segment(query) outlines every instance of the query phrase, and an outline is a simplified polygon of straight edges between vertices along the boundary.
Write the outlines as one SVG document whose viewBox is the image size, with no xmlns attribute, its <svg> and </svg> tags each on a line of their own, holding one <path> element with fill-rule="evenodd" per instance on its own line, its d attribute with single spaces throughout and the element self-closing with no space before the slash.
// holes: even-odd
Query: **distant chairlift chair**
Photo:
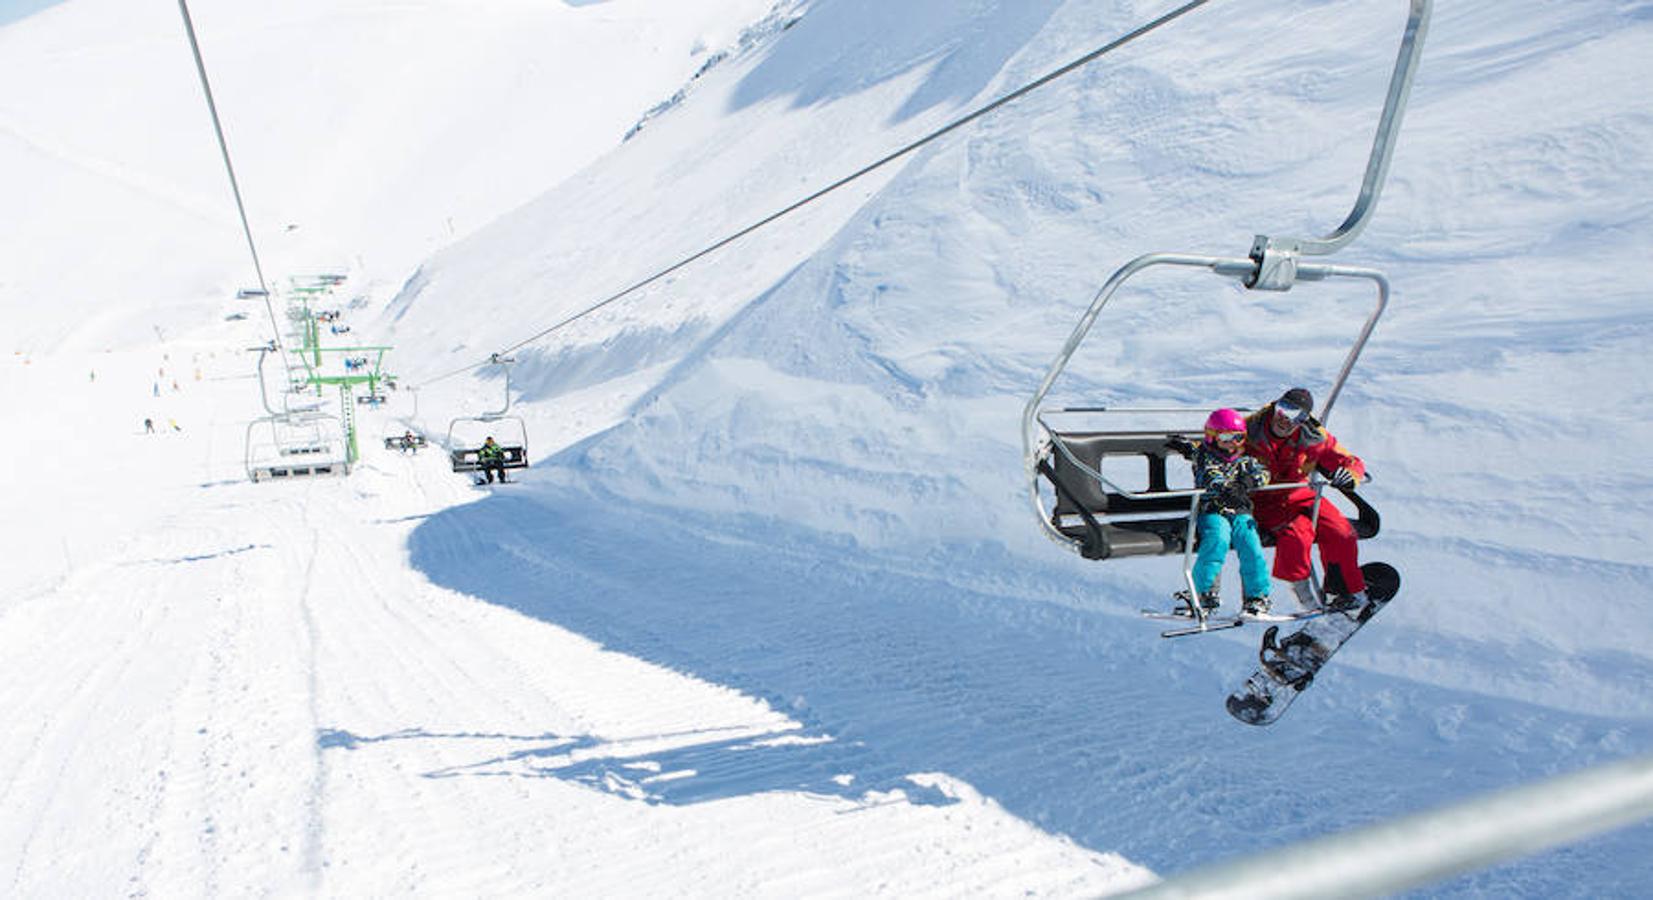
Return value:
<svg viewBox="0 0 1653 900">
<path fill-rule="evenodd" d="M 349 463 L 345 449 L 344 427 L 339 417 L 315 411 L 304 411 L 287 414 L 262 417 L 249 423 L 246 435 L 245 467 L 251 481 L 259 481 L 349 474 Z"/>
</svg>

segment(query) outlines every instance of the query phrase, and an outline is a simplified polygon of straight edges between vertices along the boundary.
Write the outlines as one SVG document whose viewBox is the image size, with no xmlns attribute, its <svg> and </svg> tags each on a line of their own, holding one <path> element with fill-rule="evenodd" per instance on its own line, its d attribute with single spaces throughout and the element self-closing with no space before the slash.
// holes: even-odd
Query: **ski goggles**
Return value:
<svg viewBox="0 0 1653 900">
<path fill-rule="evenodd" d="M 1216 433 L 1212 436 L 1215 442 L 1223 444 L 1242 442 L 1245 437 L 1244 431 L 1222 431 Z"/>
<path fill-rule="evenodd" d="M 1295 425 L 1299 425 L 1309 417 L 1309 410 L 1296 406 L 1284 401 L 1276 401 L 1274 408 L 1274 415 Z"/>
</svg>

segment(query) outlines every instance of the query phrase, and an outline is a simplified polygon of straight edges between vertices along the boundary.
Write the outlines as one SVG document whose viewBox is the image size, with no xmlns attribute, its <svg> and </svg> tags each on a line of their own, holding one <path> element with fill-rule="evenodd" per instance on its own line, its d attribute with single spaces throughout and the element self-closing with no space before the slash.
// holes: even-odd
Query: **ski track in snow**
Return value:
<svg viewBox="0 0 1653 900">
<path fill-rule="evenodd" d="M 408 565 L 407 536 L 445 508 L 490 505 L 488 494 L 448 471 L 440 451 L 405 457 L 373 447 L 351 478 L 253 484 L 233 479 L 240 448 L 213 431 L 236 432 L 246 385 L 204 378 L 175 401 L 189 428 L 181 434 L 125 434 L 76 445 L 170 466 L 88 465 L 81 476 L 100 489 L 73 501 L 91 523 L 96 503 L 125 502 L 143 525 L 111 554 L 66 573 L 59 585 L 0 606 L 1 703 L 9 714 L 0 754 L 0 797 L 13 812 L 0 827 L 0 874 L 8 894 L 33 897 L 72 885 L 77 893 L 176 896 L 262 889 L 300 894 L 561 892 L 650 896 L 989 892 L 1096 893 L 1144 881 L 1143 869 L 1030 828 L 952 774 L 892 769 L 876 747 L 809 728 L 793 707 L 642 661 L 546 623 L 432 584 Z M 80 389 L 92 394 L 143 381 L 135 354 L 98 356 L 101 382 Z M 501 521 L 450 536 L 443 551 L 463 555 L 488 549 Z M 18 495 L 27 509 L 55 499 L 49 489 Z M 381 414 L 362 415 L 370 433 L 395 427 Z M 114 499 L 135 477 L 133 500 Z"/>
</svg>

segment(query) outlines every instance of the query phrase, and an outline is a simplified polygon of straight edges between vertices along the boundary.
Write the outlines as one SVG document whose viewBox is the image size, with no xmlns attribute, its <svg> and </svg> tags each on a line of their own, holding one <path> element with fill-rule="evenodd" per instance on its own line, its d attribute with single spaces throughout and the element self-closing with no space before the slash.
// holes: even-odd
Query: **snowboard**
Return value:
<svg viewBox="0 0 1653 900">
<path fill-rule="evenodd" d="M 1247 724 L 1265 726 L 1278 720 L 1300 693 L 1311 686 L 1316 674 L 1344 644 L 1397 594 L 1400 586 L 1400 573 L 1387 563 L 1375 562 L 1361 566 L 1369 601 L 1363 605 L 1329 611 L 1311 619 L 1282 639 L 1279 626 L 1272 626 L 1265 632 L 1259 652 L 1259 667 L 1226 700 L 1227 711 L 1235 718 Z"/>
</svg>

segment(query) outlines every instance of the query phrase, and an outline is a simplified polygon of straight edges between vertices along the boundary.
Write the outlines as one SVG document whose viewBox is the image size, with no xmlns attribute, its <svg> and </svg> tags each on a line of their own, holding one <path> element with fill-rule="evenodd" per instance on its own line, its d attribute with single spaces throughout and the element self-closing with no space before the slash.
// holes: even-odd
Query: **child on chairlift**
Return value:
<svg viewBox="0 0 1653 900">
<path fill-rule="evenodd" d="M 1203 442 L 1193 452 L 1192 461 L 1195 487 L 1203 489 L 1195 525 L 1199 544 L 1192 575 L 1199 605 L 1208 613 L 1221 605 L 1218 577 L 1231 545 L 1239 558 L 1243 591 L 1242 614 L 1262 615 L 1269 611 L 1270 571 L 1252 512 L 1252 492 L 1268 483 L 1268 470 L 1257 460 L 1245 454 L 1245 419 L 1236 410 L 1225 408 L 1212 412 L 1205 421 Z M 1184 591 L 1177 596 L 1192 608 L 1193 599 Z"/>
</svg>

